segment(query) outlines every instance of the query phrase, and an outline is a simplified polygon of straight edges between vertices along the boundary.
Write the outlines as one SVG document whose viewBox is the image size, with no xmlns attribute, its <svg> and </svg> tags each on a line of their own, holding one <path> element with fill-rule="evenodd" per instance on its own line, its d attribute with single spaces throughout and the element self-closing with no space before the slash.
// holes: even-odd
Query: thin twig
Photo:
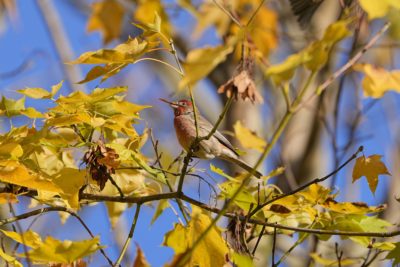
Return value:
<svg viewBox="0 0 400 267">
<path fill-rule="evenodd" d="M 118 196 L 107 196 L 88 194 L 81 194 L 81 200 L 88 200 L 100 202 L 104 201 L 113 202 L 142 204 L 148 202 L 155 201 L 155 200 L 179 198 L 191 204 L 206 210 L 217 214 L 221 213 L 222 209 L 215 208 L 194 199 L 182 193 L 174 192 L 170 193 L 163 193 L 154 195 L 139 197 L 126 197 L 122 198 Z M 387 232 L 368 232 L 346 231 L 327 230 L 319 229 L 313 229 L 297 227 L 294 227 L 261 221 L 256 219 L 249 218 L 247 223 L 264 226 L 275 227 L 279 229 L 289 230 L 299 232 L 322 235 L 347 236 L 381 237 L 383 238 L 388 237 L 400 236 L 400 230 L 396 230 Z M 19 215 L 4 219 L 0 219 L 0 226 L 2 226 L 16 221 L 21 220 L 44 213 L 55 211 L 63 211 L 70 212 L 66 207 L 47 207 L 35 210 Z M 226 213 L 223 216 L 230 218 L 235 218 L 238 214 Z M 241 222 L 246 220 L 246 216 L 239 216 L 238 218 Z"/>
<path fill-rule="evenodd" d="M 266 227 L 267 226 L 263 225 L 260 233 L 258 236 L 257 240 L 252 252 L 253 258 L 255 254 L 259 244 L 264 233 Z"/>
<path fill-rule="evenodd" d="M 243 26 L 239 20 L 229 11 L 222 5 L 216 0 L 213 0 L 214 4 L 230 18 L 231 18 L 231 20 L 241 28 L 243 28 Z"/>
<path fill-rule="evenodd" d="M 272 249 L 271 258 L 271 266 L 273 267 L 277 266 L 275 264 L 275 256 L 276 244 L 277 230 L 276 232 L 277 228 L 275 227 L 274 226 L 273 237 Z"/>
<path fill-rule="evenodd" d="M 113 266 L 119 266 L 124 256 L 129 245 L 131 240 L 132 240 L 134 232 L 137 222 L 141 206 L 141 204 L 137 204 L 136 210 L 128 236 L 127 240 L 126 240 L 121 252 L 117 260 Z"/>
<path fill-rule="evenodd" d="M 158 151 L 158 141 L 154 141 L 153 131 L 150 131 L 150 137 L 154 151 L 156 155 L 157 160 L 156 161 L 158 164 L 165 177 L 167 177 L 166 173 L 163 169 L 163 167 L 161 161 L 161 155 Z M 184 205 L 180 199 L 176 198 L 176 201 L 184 219 L 187 225 L 188 221 L 189 222 Z M 170 191 L 171 192 L 175 191 L 174 190 L 168 179 L 165 179 L 167 185 Z"/>
</svg>

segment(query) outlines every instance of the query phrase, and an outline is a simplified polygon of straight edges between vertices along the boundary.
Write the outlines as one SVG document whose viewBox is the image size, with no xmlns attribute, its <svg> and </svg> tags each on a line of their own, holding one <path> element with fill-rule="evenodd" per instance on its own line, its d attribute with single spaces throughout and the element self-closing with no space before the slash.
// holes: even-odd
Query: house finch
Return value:
<svg viewBox="0 0 400 267">
<path fill-rule="evenodd" d="M 204 159 L 212 159 L 216 157 L 233 163 L 239 166 L 249 172 L 251 172 L 253 168 L 239 158 L 239 154 L 235 150 L 230 142 L 217 130 L 210 138 L 199 142 L 198 147 L 193 149 L 193 156 Z M 196 130 L 193 107 L 192 102 L 184 99 L 177 102 L 170 102 L 164 99 L 159 99 L 167 103 L 174 109 L 174 125 L 178 141 L 187 152 L 196 138 Z M 212 124 L 200 115 L 197 116 L 199 138 L 201 137 L 207 136 L 213 128 Z M 254 171 L 254 175 L 259 178 L 263 175 L 259 171 Z"/>
</svg>

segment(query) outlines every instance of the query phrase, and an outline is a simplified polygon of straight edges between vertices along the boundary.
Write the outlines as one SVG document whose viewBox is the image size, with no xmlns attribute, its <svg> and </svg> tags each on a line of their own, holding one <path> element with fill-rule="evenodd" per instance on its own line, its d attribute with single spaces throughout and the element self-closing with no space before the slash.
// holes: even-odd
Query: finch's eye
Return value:
<svg viewBox="0 0 400 267">
<path fill-rule="evenodd" d="M 186 103 L 184 102 L 179 103 L 183 106 L 186 106 Z"/>
</svg>

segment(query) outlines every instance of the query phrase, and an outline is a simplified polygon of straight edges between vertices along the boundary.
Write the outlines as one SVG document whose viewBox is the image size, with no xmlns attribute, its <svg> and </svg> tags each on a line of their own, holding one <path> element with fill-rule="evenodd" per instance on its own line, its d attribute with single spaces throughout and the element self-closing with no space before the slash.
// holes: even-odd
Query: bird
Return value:
<svg viewBox="0 0 400 267">
<path fill-rule="evenodd" d="M 239 158 L 239 154 L 235 150 L 232 144 L 217 130 L 216 130 L 214 134 L 208 139 L 201 140 L 196 148 L 192 148 L 192 155 L 197 158 L 206 159 L 210 159 L 219 158 L 237 165 L 249 172 L 252 172 L 257 178 L 261 178 L 262 174 L 254 169 L 245 162 Z M 186 99 L 183 99 L 176 102 L 171 102 L 167 100 L 160 98 L 160 100 L 170 105 L 174 111 L 174 127 L 178 141 L 185 151 L 188 152 L 196 138 L 196 130 L 193 105 L 191 101 Z M 199 138 L 207 136 L 210 133 L 214 126 L 207 120 L 199 114 L 197 114 L 198 134 Z"/>
</svg>

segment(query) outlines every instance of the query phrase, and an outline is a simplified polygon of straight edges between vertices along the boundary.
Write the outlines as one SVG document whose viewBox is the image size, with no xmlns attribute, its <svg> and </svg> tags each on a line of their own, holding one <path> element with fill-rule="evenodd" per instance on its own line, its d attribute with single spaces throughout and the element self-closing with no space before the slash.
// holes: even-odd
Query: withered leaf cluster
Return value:
<svg viewBox="0 0 400 267">
<path fill-rule="evenodd" d="M 232 96 L 238 101 L 239 96 L 244 100 L 248 99 L 254 103 L 263 103 L 263 98 L 257 90 L 252 74 L 253 65 L 251 62 L 247 62 L 247 63 L 239 65 L 235 72 L 235 75 L 224 84 L 218 88 L 218 93 L 226 93 L 228 98 Z"/>
<path fill-rule="evenodd" d="M 118 160 L 119 156 L 114 149 L 105 146 L 103 142 L 98 141 L 96 145 L 92 146 L 84 155 L 83 162 L 86 163 L 88 171 L 92 179 L 96 181 L 100 188 L 102 191 L 107 181 L 111 175 L 115 173 L 115 168 L 118 167 L 120 162 Z"/>
</svg>

